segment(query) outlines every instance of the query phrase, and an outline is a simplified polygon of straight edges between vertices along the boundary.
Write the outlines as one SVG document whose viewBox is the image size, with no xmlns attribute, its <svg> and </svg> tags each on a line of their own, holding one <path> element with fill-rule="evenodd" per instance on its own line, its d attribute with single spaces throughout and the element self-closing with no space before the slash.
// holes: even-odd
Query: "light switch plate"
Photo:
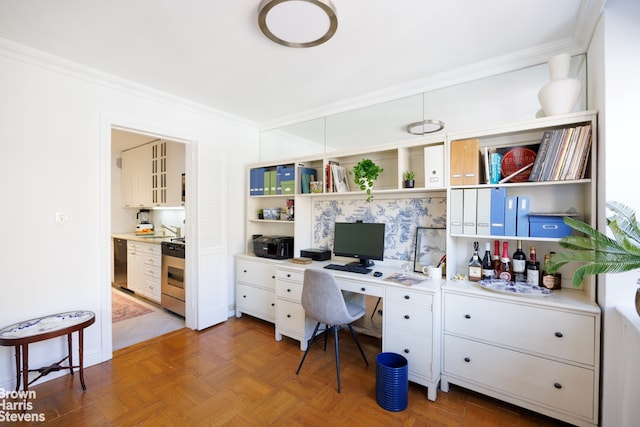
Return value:
<svg viewBox="0 0 640 427">
<path fill-rule="evenodd" d="M 67 212 L 58 211 L 55 215 L 55 220 L 56 226 L 61 227 L 68 227 L 69 225 L 69 218 Z"/>
</svg>

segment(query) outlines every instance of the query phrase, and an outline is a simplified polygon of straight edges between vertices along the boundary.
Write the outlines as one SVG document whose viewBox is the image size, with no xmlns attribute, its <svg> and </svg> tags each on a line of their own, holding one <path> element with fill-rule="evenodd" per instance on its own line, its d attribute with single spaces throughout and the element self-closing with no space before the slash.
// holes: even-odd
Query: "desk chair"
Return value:
<svg viewBox="0 0 640 427">
<path fill-rule="evenodd" d="M 362 317 L 366 312 L 365 308 L 359 305 L 346 302 L 338 285 L 332 275 L 328 272 L 307 268 L 304 274 L 301 302 L 307 316 L 317 322 L 315 328 L 296 372 L 299 373 L 318 331 L 320 324 L 327 325 L 324 330 L 325 338 L 325 351 L 327 331 L 333 330 L 334 337 L 338 392 L 341 393 L 338 334 L 338 329 L 342 326 L 347 326 L 367 366 L 369 365 L 363 350 L 353 329 L 351 323 Z"/>
</svg>

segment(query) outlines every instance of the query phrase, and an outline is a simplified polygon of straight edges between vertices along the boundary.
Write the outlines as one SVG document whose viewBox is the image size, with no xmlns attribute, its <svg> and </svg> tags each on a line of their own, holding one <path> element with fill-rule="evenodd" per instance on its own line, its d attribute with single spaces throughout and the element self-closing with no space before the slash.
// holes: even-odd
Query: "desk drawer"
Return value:
<svg viewBox="0 0 640 427">
<path fill-rule="evenodd" d="M 595 317 L 584 314 L 572 313 L 546 308 L 445 293 L 444 303 L 444 331 L 515 348 L 591 365 L 595 364 Z"/>
<path fill-rule="evenodd" d="M 296 336 L 304 337 L 305 333 L 305 312 L 301 305 L 293 302 L 278 300 L 277 304 L 276 317 L 277 326 L 279 328 L 294 332 Z"/>
<path fill-rule="evenodd" d="M 282 281 L 279 277 L 276 282 L 276 293 L 277 297 L 291 300 L 300 304 L 302 291 L 303 287 L 302 284 L 283 280 Z"/>
<path fill-rule="evenodd" d="M 555 361 L 493 346 L 444 334 L 444 373 L 457 376 L 492 389 L 565 412 L 569 412 L 587 418 L 593 418 L 594 371 Z"/>
<path fill-rule="evenodd" d="M 402 328 L 422 332 L 431 335 L 432 331 L 432 318 L 431 305 L 426 306 L 422 305 L 410 304 L 393 300 L 386 299 L 384 303 L 384 321 Z"/>
<path fill-rule="evenodd" d="M 418 304 L 427 307 L 431 305 L 433 301 L 433 297 L 430 293 L 419 292 L 407 289 L 392 287 L 388 287 L 386 291 L 386 300 L 394 300 L 401 301 L 405 303 Z"/>
<path fill-rule="evenodd" d="M 365 281 L 357 281 L 340 277 L 336 277 L 336 280 L 339 286 L 343 290 L 363 294 L 380 297 L 384 297 L 384 290 L 383 286 L 379 285 L 371 284 Z"/>
<path fill-rule="evenodd" d="M 432 357 L 432 337 L 428 335 L 417 334 L 412 331 L 407 331 L 400 327 L 390 326 L 384 330 L 384 351 L 396 353 L 405 357 L 408 362 L 408 368 L 411 373 L 420 376 L 431 379 L 432 377 L 431 367 Z M 383 315 L 387 315 L 386 309 Z"/>
<path fill-rule="evenodd" d="M 284 269 L 276 268 L 276 278 L 279 279 L 291 281 L 296 282 L 302 284 L 304 279 L 304 273 L 299 271 L 295 271 Z"/>
<path fill-rule="evenodd" d="M 275 269 L 274 265 L 266 262 L 255 261 L 243 259 L 236 259 L 236 280 L 242 282 L 265 287 L 266 288 L 275 289 Z"/>
</svg>

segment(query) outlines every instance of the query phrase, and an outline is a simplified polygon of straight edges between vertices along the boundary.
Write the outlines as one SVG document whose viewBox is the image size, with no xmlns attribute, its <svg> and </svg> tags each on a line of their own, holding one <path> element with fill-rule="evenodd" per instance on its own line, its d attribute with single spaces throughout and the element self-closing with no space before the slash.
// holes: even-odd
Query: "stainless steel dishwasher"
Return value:
<svg viewBox="0 0 640 427">
<path fill-rule="evenodd" d="M 113 284 L 122 288 L 127 288 L 127 239 L 114 238 L 114 261 Z"/>
</svg>

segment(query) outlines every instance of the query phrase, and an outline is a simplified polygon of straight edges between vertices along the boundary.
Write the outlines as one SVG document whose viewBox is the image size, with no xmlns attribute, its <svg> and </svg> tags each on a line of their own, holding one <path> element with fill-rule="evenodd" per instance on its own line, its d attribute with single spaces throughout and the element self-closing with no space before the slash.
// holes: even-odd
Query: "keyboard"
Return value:
<svg viewBox="0 0 640 427">
<path fill-rule="evenodd" d="M 354 273 L 366 274 L 372 271 L 372 268 L 367 268 L 361 265 L 347 264 L 348 265 L 334 264 L 329 264 L 323 267 L 327 269 L 349 272 Z"/>
</svg>

